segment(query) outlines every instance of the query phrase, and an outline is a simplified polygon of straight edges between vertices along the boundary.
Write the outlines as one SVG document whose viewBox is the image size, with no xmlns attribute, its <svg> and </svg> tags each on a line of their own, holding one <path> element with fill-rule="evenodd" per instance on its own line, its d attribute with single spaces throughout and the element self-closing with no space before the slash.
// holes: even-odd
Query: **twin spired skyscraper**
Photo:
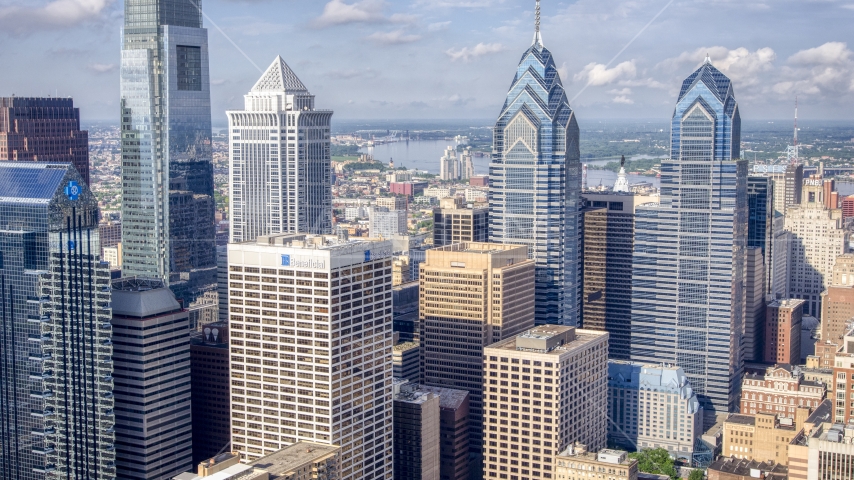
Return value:
<svg viewBox="0 0 854 480">
<path fill-rule="evenodd" d="M 740 114 L 730 80 L 713 66 L 708 58 L 703 65 L 684 81 L 672 118 L 671 159 L 662 162 L 660 203 L 639 206 L 636 213 L 632 290 L 631 360 L 652 363 L 673 362 L 684 370 L 705 408 L 716 413 L 735 411 L 743 368 L 742 345 L 745 310 L 745 277 L 747 230 L 747 162 L 740 159 Z"/>
<path fill-rule="evenodd" d="M 581 185 L 579 130 L 574 113 L 570 107 L 551 53 L 544 47 L 539 30 L 539 2 L 537 2 L 536 31 L 532 46 L 523 54 L 511 87 L 494 129 L 493 153 L 490 168 L 489 204 L 490 210 L 490 240 L 495 243 L 521 244 L 528 246 L 529 256 L 536 262 L 536 324 L 577 325 L 580 301 L 580 251 L 579 208 Z"/>
</svg>

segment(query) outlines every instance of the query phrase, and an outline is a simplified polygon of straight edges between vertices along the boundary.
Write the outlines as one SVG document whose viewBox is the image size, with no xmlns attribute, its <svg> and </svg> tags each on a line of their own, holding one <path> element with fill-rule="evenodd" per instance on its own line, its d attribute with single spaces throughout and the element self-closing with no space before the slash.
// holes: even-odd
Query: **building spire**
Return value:
<svg viewBox="0 0 854 480">
<path fill-rule="evenodd" d="M 535 34 L 533 42 L 533 45 L 541 48 L 544 46 L 543 43 L 540 31 L 541 15 L 540 0 L 536 0 L 535 15 Z"/>
<path fill-rule="evenodd" d="M 711 65 L 712 62 L 711 61 L 710 55 L 709 56 L 708 52 L 705 58 L 704 63 L 706 65 Z"/>
</svg>

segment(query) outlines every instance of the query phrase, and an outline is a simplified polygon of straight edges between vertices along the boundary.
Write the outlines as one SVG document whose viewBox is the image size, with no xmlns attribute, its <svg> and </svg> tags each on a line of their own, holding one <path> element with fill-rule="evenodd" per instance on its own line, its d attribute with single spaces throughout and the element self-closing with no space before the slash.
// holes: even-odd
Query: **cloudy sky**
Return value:
<svg viewBox="0 0 854 480">
<path fill-rule="evenodd" d="M 213 114 L 215 123 L 222 123 L 225 109 L 242 107 L 242 98 L 277 54 L 281 54 L 317 98 L 318 107 L 334 109 L 338 119 L 487 119 L 497 116 L 521 53 L 532 43 L 534 0 L 203 0 L 210 40 Z M 542 0 L 544 44 L 553 52 L 572 105 L 581 119 L 668 118 L 681 81 L 709 54 L 717 67 L 732 78 L 744 119 L 782 119 L 791 117 L 795 95 L 800 99 L 800 117 L 808 119 L 854 119 L 854 0 Z M 0 95 L 37 96 L 52 94 L 73 96 L 86 120 L 110 120 L 117 117 L 123 0 L 0 0 Z"/>
</svg>

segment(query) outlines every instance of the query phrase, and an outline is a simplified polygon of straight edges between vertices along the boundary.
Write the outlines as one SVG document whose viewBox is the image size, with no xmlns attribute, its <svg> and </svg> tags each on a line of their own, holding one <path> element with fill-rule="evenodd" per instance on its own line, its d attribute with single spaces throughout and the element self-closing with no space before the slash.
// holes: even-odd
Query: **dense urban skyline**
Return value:
<svg viewBox="0 0 854 480">
<path fill-rule="evenodd" d="M 533 2 L 526 0 L 460 0 L 391 2 L 379 0 L 308 2 L 205 0 L 212 57 L 211 76 L 213 122 L 225 123 L 224 110 L 239 108 L 246 85 L 255 81 L 271 57 L 282 54 L 323 101 L 317 107 L 335 109 L 337 119 L 358 118 L 493 118 L 498 112 L 497 99 L 506 92 L 507 80 L 489 73 L 514 61 L 530 40 L 529 26 L 533 19 Z M 582 118 L 648 118 L 668 115 L 683 72 L 699 65 L 707 52 L 721 71 L 738 83 L 746 118 L 789 118 L 794 95 L 800 95 L 803 119 L 850 119 L 844 100 L 854 99 L 854 56 L 846 28 L 854 16 L 854 5 L 842 1 L 804 2 L 666 1 L 580 0 L 572 3 L 552 1 L 543 3 L 543 27 L 565 83 L 570 103 Z M 124 3 L 116 0 L 87 0 L 41 1 L 5 0 L 0 3 L 0 37 L 18 46 L 0 53 L 5 68 L 4 91 L 22 96 L 71 95 L 84 106 L 83 121 L 112 120 L 117 112 L 120 29 Z M 624 52 L 614 56 L 667 5 L 665 9 Z M 246 59 L 230 42 L 229 37 L 251 60 Z"/>
</svg>

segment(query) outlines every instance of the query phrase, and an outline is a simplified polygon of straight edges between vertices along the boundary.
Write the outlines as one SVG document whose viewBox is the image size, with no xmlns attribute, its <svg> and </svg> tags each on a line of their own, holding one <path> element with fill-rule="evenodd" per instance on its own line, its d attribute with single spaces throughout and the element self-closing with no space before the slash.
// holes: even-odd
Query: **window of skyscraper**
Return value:
<svg viewBox="0 0 854 480">
<path fill-rule="evenodd" d="M 201 91 L 202 87 L 201 68 L 201 47 L 176 45 L 177 57 L 177 72 L 178 90 L 185 91 Z"/>
</svg>

